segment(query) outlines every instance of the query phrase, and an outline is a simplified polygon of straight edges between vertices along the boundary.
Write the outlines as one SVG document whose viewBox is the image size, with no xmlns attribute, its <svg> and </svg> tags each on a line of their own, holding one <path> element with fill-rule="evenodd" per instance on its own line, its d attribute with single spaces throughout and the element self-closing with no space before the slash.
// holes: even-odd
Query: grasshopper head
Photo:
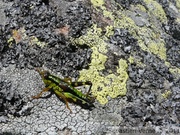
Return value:
<svg viewBox="0 0 180 135">
<path fill-rule="evenodd" d="M 49 72 L 40 68 L 36 68 L 35 70 L 39 73 L 42 78 L 43 79 L 47 79 L 50 74 Z"/>
</svg>

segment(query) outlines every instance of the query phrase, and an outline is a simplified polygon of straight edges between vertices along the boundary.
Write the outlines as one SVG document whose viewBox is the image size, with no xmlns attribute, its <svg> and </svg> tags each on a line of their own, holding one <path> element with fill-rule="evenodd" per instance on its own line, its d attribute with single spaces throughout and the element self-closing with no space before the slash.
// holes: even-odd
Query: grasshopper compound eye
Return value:
<svg viewBox="0 0 180 135">
<path fill-rule="evenodd" d="M 48 78 L 50 74 L 48 71 L 44 71 L 44 78 L 47 79 L 48 79 Z"/>
</svg>

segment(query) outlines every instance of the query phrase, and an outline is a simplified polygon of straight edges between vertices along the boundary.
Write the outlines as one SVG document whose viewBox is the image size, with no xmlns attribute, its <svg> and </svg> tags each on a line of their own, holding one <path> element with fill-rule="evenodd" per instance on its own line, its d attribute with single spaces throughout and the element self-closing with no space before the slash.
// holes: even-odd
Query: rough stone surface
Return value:
<svg viewBox="0 0 180 135">
<path fill-rule="evenodd" d="M 4 0 L 0 2 L 0 109 L 0 134 L 18 135 L 23 134 L 31 135 L 38 134 L 43 135 L 70 134 L 74 135 L 79 134 L 114 134 L 125 133 L 129 134 L 134 133 L 139 134 L 141 129 L 141 133 L 162 134 L 180 134 L 180 40 L 180 2 L 173 0 L 88 0 L 90 1 L 76 0 Z M 94 104 L 96 107 L 92 110 L 86 110 L 72 103 L 68 104 L 73 112 L 72 115 L 64 104 L 54 95 L 49 92 L 44 93 L 42 98 L 34 100 L 30 97 L 40 92 L 44 85 L 39 75 L 34 69 L 37 67 L 42 67 L 49 70 L 54 74 L 61 77 L 69 77 L 76 81 L 81 74 L 81 71 L 88 71 L 87 76 L 95 76 L 101 80 L 95 81 L 106 87 L 110 87 L 108 83 L 103 82 L 106 76 L 115 76 L 115 79 L 109 77 L 107 82 L 111 82 L 114 92 L 117 88 L 113 79 L 117 80 L 119 73 L 118 71 L 122 65 L 118 65 L 122 59 L 126 61 L 127 71 L 122 70 L 129 76 L 126 83 L 127 92 L 125 96 L 113 98 L 107 96 L 107 103 L 102 105 L 96 100 Z M 103 91 L 100 86 L 95 87 L 99 93 Z M 72 42 L 77 39 L 84 39 L 80 42 Z M 122 85 L 121 79 L 118 86 Z M 97 86 L 94 81 L 93 86 Z"/>
</svg>

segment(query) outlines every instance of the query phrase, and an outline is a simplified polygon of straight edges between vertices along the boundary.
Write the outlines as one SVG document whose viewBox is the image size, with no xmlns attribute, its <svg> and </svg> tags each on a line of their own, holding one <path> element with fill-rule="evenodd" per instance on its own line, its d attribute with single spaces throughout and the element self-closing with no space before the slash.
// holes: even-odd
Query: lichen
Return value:
<svg viewBox="0 0 180 135">
<path fill-rule="evenodd" d="M 94 6 L 99 7 L 103 5 L 104 4 L 104 0 L 91 0 L 91 2 Z"/>
<path fill-rule="evenodd" d="M 136 7 L 140 10 L 144 12 L 146 12 L 146 8 L 143 6 L 139 4 L 138 4 L 134 7 Z"/>
<path fill-rule="evenodd" d="M 164 11 L 161 6 L 157 2 L 149 0 L 147 0 L 145 1 L 150 11 L 154 11 L 152 12 L 150 12 L 149 17 L 151 20 L 149 20 L 151 24 L 151 28 L 145 27 L 138 27 L 132 19 L 124 12 L 115 12 L 119 15 L 117 16 L 121 16 L 121 19 L 117 18 L 114 21 L 114 27 L 117 27 L 124 28 L 128 29 L 131 34 L 138 39 L 139 46 L 140 46 L 142 50 L 150 52 L 156 55 L 160 58 L 164 60 L 166 59 L 166 49 L 164 43 L 165 43 L 163 39 L 160 38 L 160 33 L 162 32 L 157 29 L 159 28 L 156 28 L 154 23 L 158 23 L 153 21 L 153 16 L 156 16 L 162 22 L 167 22 L 167 19 L 165 15 Z M 136 8 L 141 7 L 140 9 L 145 12 L 145 8 L 143 8 L 143 6 L 136 5 Z"/>
<path fill-rule="evenodd" d="M 174 67 L 176 66 L 171 66 L 171 64 L 170 63 L 166 61 L 165 64 L 169 69 L 170 72 L 174 75 L 175 79 L 177 79 L 178 81 L 180 74 L 180 68 Z"/>
<path fill-rule="evenodd" d="M 12 37 L 9 38 L 7 42 L 8 42 L 9 46 L 11 46 L 14 39 L 17 45 L 19 42 L 23 42 L 23 41 L 27 40 L 30 45 L 35 45 L 35 44 L 41 47 L 43 47 L 47 45 L 47 43 L 39 41 L 39 39 L 37 37 L 33 36 L 28 36 L 26 33 L 26 31 L 24 27 L 21 28 L 20 27 L 17 31 L 16 29 L 12 30 Z"/>
<path fill-rule="evenodd" d="M 128 59 L 129 63 L 134 63 L 134 57 L 130 56 Z"/>
<path fill-rule="evenodd" d="M 136 25 L 133 19 L 129 15 L 126 10 L 120 9 L 123 11 L 113 10 L 114 11 L 107 10 L 105 6 L 107 3 L 102 0 L 100 1 L 94 0 L 90 0 L 95 10 L 101 14 L 102 14 L 103 18 L 105 17 L 109 18 L 112 23 L 105 27 L 106 32 L 103 36 L 102 29 L 97 27 L 97 24 L 95 24 L 87 31 L 86 35 L 81 36 L 81 37 L 76 39 L 72 39 L 73 42 L 80 45 L 86 44 L 86 45 L 90 46 L 93 51 L 91 58 L 91 63 L 89 69 L 85 69 L 80 72 L 80 76 L 79 80 L 88 80 L 93 82 L 92 90 L 92 94 L 96 96 L 98 101 L 102 104 L 108 103 L 107 97 L 115 98 L 120 95 L 126 95 L 127 90 L 126 85 L 128 79 L 128 75 L 127 71 L 128 65 L 127 63 L 135 63 L 144 67 L 145 65 L 138 60 L 133 57 L 133 55 L 126 60 L 121 58 L 117 67 L 116 73 L 108 70 L 108 75 L 103 75 L 103 70 L 107 70 L 104 65 L 108 58 L 107 54 L 107 49 L 108 43 L 105 43 L 112 33 L 114 28 L 120 28 L 127 29 L 132 36 L 137 39 L 138 44 L 143 51 L 147 51 L 165 61 L 166 61 L 166 53 L 165 42 L 160 36 L 162 32 L 158 27 L 157 23 L 166 23 L 167 19 L 164 11 L 162 7 L 158 2 L 150 0 L 146 0 L 143 2 L 147 5 L 134 5 L 134 10 L 139 7 L 141 11 L 148 15 L 147 22 L 148 20 L 151 27 L 145 26 L 141 27 Z M 119 4 L 119 8 L 121 7 Z"/>
<path fill-rule="evenodd" d="M 180 11 L 180 0 L 177 0 L 176 2 L 176 6 L 177 6 L 179 13 Z"/>
<path fill-rule="evenodd" d="M 152 43 L 148 43 L 148 45 L 149 51 L 160 57 L 161 59 L 165 60 L 166 58 L 166 49 L 164 43 L 160 42 L 161 43 L 150 42 Z"/>
<path fill-rule="evenodd" d="M 152 18 L 153 16 L 157 17 L 161 22 L 167 22 L 167 18 L 165 13 L 161 5 L 157 2 L 153 0 L 145 0 L 143 1 L 147 4 L 148 10 L 148 12 Z"/>
<path fill-rule="evenodd" d="M 177 18 L 175 21 L 178 23 L 180 23 L 180 18 Z"/>
<path fill-rule="evenodd" d="M 93 25 L 93 27 L 88 31 L 86 35 L 82 36 L 79 38 L 74 40 L 75 43 L 80 44 L 86 44 L 90 46 L 93 51 L 91 58 L 91 63 L 89 69 L 85 69 L 81 71 L 80 72 L 80 76 L 79 80 L 81 81 L 84 80 L 88 80 L 92 82 L 93 84 L 92 89 L 92 93 L 102 105 L 108 102 L 107 97 L 108 96 L 112 97 L 110 98 L 115 98 L 120 95 L 122 96 L 126 94 L 127 91 L 126 86 L 126 82 L 128 78 L 127 69 L 127 64 L 126 60 L 120 59 L 119 61 L 119 65 L 117 68 L 117 75 L 113 74 L 105 75 L 103 75 L 102 71 L 103 69 L 104 71 L 105 67 L 104 65 L 108 57 L 104 54 L 107 52 L 107 46 L 108 44 L 104 41 L 105 37 L 104 35 L 104 38 L 100 38 L 102 29 L 98 28 L 97 29 L 97 25 Z M 109 31 L 105 34 L 109 35 Z M 106 28 L 110 30 L 111 32 L 111 28 Z"/>
<path fill-rule="evenodd" d="M 163 99 L 164 98 L 165 99 L 170 98 L 168 97 L 172 94 L 171 90 L 168 90 L 166 91 L 162 94 Z"/>
</svg>

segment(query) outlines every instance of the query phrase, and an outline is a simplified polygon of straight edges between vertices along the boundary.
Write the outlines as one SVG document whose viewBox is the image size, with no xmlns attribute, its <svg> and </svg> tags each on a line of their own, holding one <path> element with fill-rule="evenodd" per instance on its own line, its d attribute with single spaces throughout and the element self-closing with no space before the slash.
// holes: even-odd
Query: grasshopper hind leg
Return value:
<svg viewBox="0 0 180 135">
<path fill-rule="evenodd" d="M 54 91 L 56 95 L 62 99 L 65 103 L 67 108 L 71 111 L 69 112 L 72 113 L 72 111 L 69 106 L 68 101 L 68 100 L 64 94 L 56 90 Z"/>
<path fill-rule="evenodd" d="M 89 85 L 89 88 L 87 94 L 86 92 L 86 96 L 87 98 L 90 93 L 92 85 L 92 82 L 88 81 L 85 82 L 71 82 L 71 84 L 74 88 L 75 87 L 86 85 Z"/>
</svg>

